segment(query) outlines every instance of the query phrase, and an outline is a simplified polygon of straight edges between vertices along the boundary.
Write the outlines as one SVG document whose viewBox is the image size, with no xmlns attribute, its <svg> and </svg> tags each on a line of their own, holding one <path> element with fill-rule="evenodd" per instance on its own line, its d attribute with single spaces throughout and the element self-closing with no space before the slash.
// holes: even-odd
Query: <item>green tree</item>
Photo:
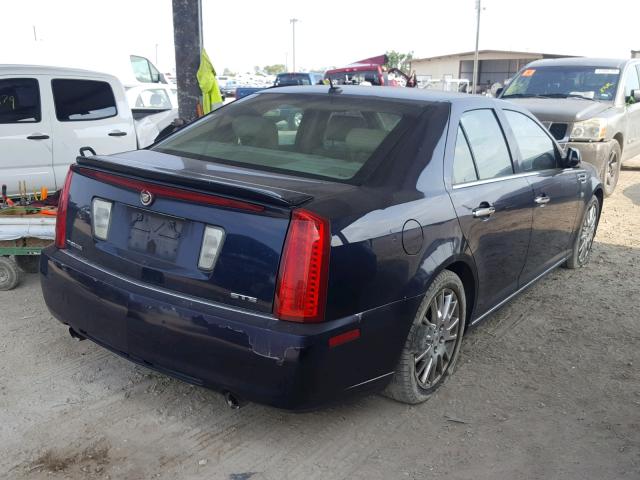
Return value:
<svg viewBox="0 0 640 480">
<path fill-rule="evenodd" d="M 393 50 L 391 51 L 387 51 L 386 54 L 388 58 L 388 62 L 384 65 L 388 68 L 397 68 L 406 73 L 409 74 L 410 66 L 411 62 L 413 59 L 413 52 L 405 53 L 401 53 Z"/>
<path fill-rule="evenodd" d="M 286 68 L 284 64 L 276 64 L 272 65 L 264 66 L 263 70 L 266 74 L 271 75 L 275 75 L 286 71 Z"/>
</svg>

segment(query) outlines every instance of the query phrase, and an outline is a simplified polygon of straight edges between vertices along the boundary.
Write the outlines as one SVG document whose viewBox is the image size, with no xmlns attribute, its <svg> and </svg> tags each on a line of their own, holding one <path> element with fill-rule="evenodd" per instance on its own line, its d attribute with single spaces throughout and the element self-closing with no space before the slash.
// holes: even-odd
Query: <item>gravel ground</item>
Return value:
<svg viewBox="0 0 640 480">
<path fill-rule="evenodd" d="M 590 265 L 578 271 L 557 270 L 467 334 L 456 374 L 426 404 L 407 406 L 373 395 L 313 413 L 291 414 L 252 404 L 238 411 L 228 410 L 220 395 L 174 380 L 129 363 L 87 341 L 74 342 L 63 327 L 49 315 L 42 300 L 37 275 L 29 275 L 18 289 L 0 295 L 0 478 L 223 479 L 423 479 L 640 479 L 640 170 L 623 171 L 616 194 L 606 202 Z"/>
</svg>

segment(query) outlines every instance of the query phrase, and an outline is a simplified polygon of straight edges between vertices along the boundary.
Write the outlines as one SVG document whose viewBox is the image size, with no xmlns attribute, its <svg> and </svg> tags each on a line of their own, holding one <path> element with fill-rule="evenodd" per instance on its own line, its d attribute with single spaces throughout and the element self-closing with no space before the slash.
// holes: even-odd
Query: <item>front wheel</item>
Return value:
<svg viewBox="0 0 640 480">
<path fill-rule="evenodd" d="M 618 182 L 621 168 L 621 149 L 620 144 L 616 141 L 612 141 L 612 147 L 604 167 L 604 173 L 603 177 L 604 191 L 605 196 L 609 196 L 613 193 Z"/>
<path fill-rule="evenodd" d="M 457 275 L 446 269 L 436 277 L 426 293 L 412 324 L 396 370 L 384 394 L 389 397 L 404 403 L 415 404 L 423 402 L 443 383 L 453 370 L 458 356 L 465 326 L 466 312 L 466 304 L 463 284 Z"/>
<path fill-rule="evenodd" d="M 597 197 L 593 196 L 587 205 L 580 227 L 575 240 L 572 253 L 565 265 L 568 269 L 574 269 L 582 267 L 588 263 L 592 249 L 593 242 L 596 232 L 599 220 L 600 210 L 600 203 Z"/>
</svg>

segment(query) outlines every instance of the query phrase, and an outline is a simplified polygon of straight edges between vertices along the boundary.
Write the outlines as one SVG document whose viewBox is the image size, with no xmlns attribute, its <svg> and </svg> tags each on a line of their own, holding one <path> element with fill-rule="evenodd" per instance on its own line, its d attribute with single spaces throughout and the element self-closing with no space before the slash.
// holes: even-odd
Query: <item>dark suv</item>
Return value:
<svg viewBox="0 0 640 480">
<path fill-rule="evenodd" d="M 584 58 L 563 58 L 534 61 L 523 68 L 501 94 L 501 98 L 512 101 L 530 110 L 549 130 L 560 143 L 580 150 L 583 160 L 595 165 L 603 181 L 606 195 L 611 195 L 617 183 L 622 161 L 640 154 L 640 60 L 627 60 Z"/>
</svg>

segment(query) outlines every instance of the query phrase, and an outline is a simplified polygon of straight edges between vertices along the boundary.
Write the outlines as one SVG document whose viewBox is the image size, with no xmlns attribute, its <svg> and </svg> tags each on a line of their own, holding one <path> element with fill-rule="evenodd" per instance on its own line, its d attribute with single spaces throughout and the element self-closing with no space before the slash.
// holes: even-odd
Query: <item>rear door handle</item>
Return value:
<svg viewBox="0 0 640 480">
<path fill-rule="evenodd" d="M 108 135 L 114 137 L 126 136 L 127 134 L 127 133 L 122 131 L 116 130 L 109 132 Z"/>
<path fill-rule="evenodd" d="M 32 140 L 45 140 L 50 138 L 48 135 L 39 133 L 35 133 L 26 137 L 27 139 Z"/>
<path fill-rule="evenodd" d="M 495 207 L 486 204 L 482 205 L 481 203 L 481 206 L 477 208 L 472 211 L 472 214 L 474 218 L 486 218 L 490 216 L 494 213 L 495 213 Z"/>
<path fill-rule="evenodd" d="M 549 202 L 550 200 L 550 198 L 549 197 L 545 195 L 540 195 L 542 196 L 536 196 L 534 200 L 536 204 L 543 206 Z"/>
</svg>

